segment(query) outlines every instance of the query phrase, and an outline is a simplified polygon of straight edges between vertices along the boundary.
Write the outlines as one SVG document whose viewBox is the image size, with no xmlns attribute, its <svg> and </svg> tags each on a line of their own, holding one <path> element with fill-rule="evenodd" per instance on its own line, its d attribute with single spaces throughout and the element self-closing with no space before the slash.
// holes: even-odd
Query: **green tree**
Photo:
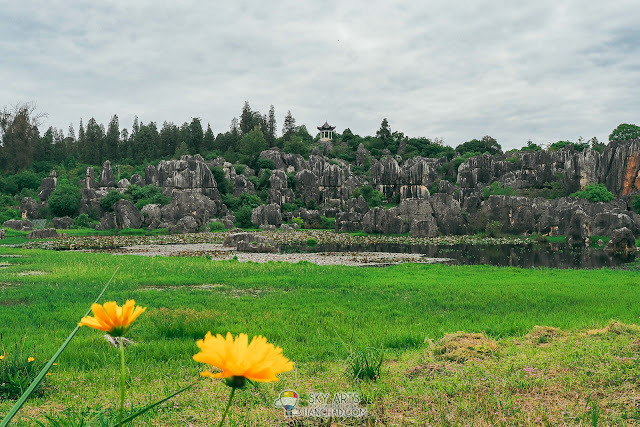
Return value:
<svg viewBox="0 0 640 427">
<path fill-rule="evenodd" d="M 284 144 L 283 152 L 290 153 L 302 155 L 303 157 L 307 157 L 310 151 L 309 145 L 302 140 L 302 138 L 297 135 L 293 135 L 290 140 L 286 141 Z"/>
<path fill-rule="evenodd" d="M 254 120 L 254 115 L 252 111 L 248 101 L 245 101 L 243 108 L 241 113 L 239 127 L 240 125 L 240 132 L 245 135 L 252 131 L 257 124 Z"/>
<path fill-rule="evenodd" d="M 35 104 L 30 104 L 18 104 L 10 109 L 6 107 L 0 112 L 0 166 L 3 170 L 14 172 L 25 169 L 32 164 L 34 157 L 36 145 L 39 138 L 38 126 L 42 118 L 47 116 L 43 113 L 37 113 Z"/>
<path fill-rule="evenodd" d="M 188 155 L 189 154 L 189 150 L 187 145 L 186 142 L 182 141 L 176 148 L 175 152 L 174 153 L 174 158 L 178 159 L 184 155 Z"/>
<path fill-rule="evenodd" d="M 267 130 L 265 133 L 265 139 L 268 147 L 272 147 L 275 146 L 276 140 L 276 136 L 277 126 L 275 114 L 275 109 L 273 105 L 271 105 L 268 113 L 268 117 L 266 121 L 267 126 Z"/>
<path fill-rule="evenodd" d="M 592 149 L 597 152 L 602 152 L 606 146 L 606 145 L 598 140 L 597 137 L 592 137 L 588 142 L 591 146 Z"/>
<path fill-rule="evenodd" d="M 213 132 L 210 126 L 210 124 L 207 124 L 207 129 L 204 134 L 203 141 L 203 149 L 205 152 L 209 152 L 214 151 L 215 139 Z"/>
<path fill-rule="evenodd" d="M 120 138 L 119 120 L 117 115 L 113 115 L 110 122 L 105 136 L 103 140 L 104 144 L 103 150 L 105 159 L 112 161 L 116 161 L 120 160 L 119 151 L 119 136 Z"/>
<path fill-rule="evenodd" d="M 500 145 L 495 139 L 490 136 L 486 135 L 480 140 L 475 139 L 466 142 L 456 147 L 455 151 L 462 155 L 470 152 L 474 152 L 482 154 L 487 153 L 492 154 L 490 155 L 502 154 L 502 150 Z"/>
<path fill-rule="evenodd" d="M 387 142 L 391 140 L 392 138 L 392 133 L 387 118 L 383 118 L 380 128 L 376 133 L 376 137 L 383 141 L 383 142 Z"/>
<path fill-rule="evenodd" d="M 52 213 L 57 216 L 72 216 L 79 209 L 81 201 L 81 189 L 68 183 L 62 182 L 57 187 L 48 200 L 49 207 Z"/>
<path fill-rule="evenodd" d="M 614 194 L 609 191 L 604 184 L 599 184 L 593 183 L 587 185 L 584 190 L 576 192 L 570 195 L 574 197 L 587 199 L 594 202 L 609 202 L 614 198 Z"/>
<path fill-rule="evenodd" d="M 527 145 L 521 149 L 521 151 L 526 152 L 533 152 L 542 150 L 542 148 L 541 146 L 534 143 L 530 140 L 527 143 Z"/>
<path fill-rule="evenodd" d="M 257 125 L 254 129 L 242 137 L 238 146 L 239 151 L 244 157 L 243 159 L 245 163 L 253 167 L 260 153 L 266 149 L 266 142 L 263 133 Z"/>
<path fill-rule="evenodd" d="M 201 122 L 199 118 L 193 118 L 189 126 L 189 138 L 187 139 L 187 143 L 192 154 L 200 153 L 201 149 L 202 151 L 204 134 L 202 127 Z"/>
<path fill-rule="evenodd" d="M 295 120 L 292 115 L 290 110 L 288 110 L 284 120 L 283 128 L 282 133 L 283 131 L 283 138 L 285 142 L 288 141 L 295 132 Z"/>
<path fill-rule="evenodd" d="M 159 137 L 160 151 L 162 157 L 174 155 L 177 147 L 180 140 L 180 130 L 174 123 L 170 123 L 165 121 L 160 131 Z M 188 146 L 187 149 L 188 152 Z"/>
<path fill-rule="evenodd" d="M 108 212 L 113 211 L 113 205 L 117 202 L 122 199 L 129 199 L 125 195 L 114 189 L 110 191 L 100 200 L 100 204 L 103 209 Z"/>
<path fill-rule="evenodd" d="M 615 128 L 609 136 L 609 141 L 622 141 L 640 139 L 640 127 L 633 124 L 628 124 L 624 123 Z"/>
</svg>

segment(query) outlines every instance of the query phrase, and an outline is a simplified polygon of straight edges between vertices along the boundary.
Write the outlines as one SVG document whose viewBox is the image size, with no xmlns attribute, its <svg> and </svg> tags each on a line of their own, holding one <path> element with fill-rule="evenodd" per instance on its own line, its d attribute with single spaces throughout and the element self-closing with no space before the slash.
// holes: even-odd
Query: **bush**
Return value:
<svg viewBox="0 0 640 427">
<path fill-rule="evenodd" d="M 487 237 L 498 237 L 502 235 L 502 230 L 503 224 L 499 221 L 492 221 L 488 223 L 487 224 L 485 230 Z"/>
<path fill-rule="evenodd" d="M 91 228 L 91 221 L 88 215 L 89 214 L 84 213 L 79 215 L 73 220 L 73 224 L 77 227 L 82 228 Z"/>
<path fill-rule="evenodd" d="M 509 186 L 505 186 L 495 180 L 491 185 L 483 188 L 483 195 L 485 200 L 489 198 L 492 195 L 498 195 L 515 196 L 520 193 Z"/>
<path fill-rule="evenodd" d="M 132 185 L 126 190 L 126 195 L 140 211 L 146 204 L 152 204 L 165 205 L 170 203 L 171 199 L 169 196 L 164 195 L 160 187 L 149 185 L 142 187 L 136 185 Z"/>
<path fill-rule="evenodd" d="M 298 228 L 303 228 L 304 224 L 304 220 L 302 218 L 298 217 L 294 217 L 293 219 L 292 217 L 291 223 L 296 224 L 300 227 Z"/>
<path fill-rule="evenodd" d="M 634 208 L 636 212 L 640 214 L 640 196 L 635 196 L 632 203 L 633 207 Z"/>
<path fill-rule="evenodd" d="M 24 189 L 37 190 L 40 186 L 41 180 L 37 175 L 30 171 L 24 171 L 7 177 L 6 176 L 2 191 L 12 195 L 18 194 Z"/>
<path fill-rule="evenodd" d="M 352 198 L 358 198 L 361 194 L 367 202 L 370 207 L 376 207 L 381 206 L 383 201 L 384 197 L 383 193 L 379 191 L 374 189 L 371 185 L 366 185 L 355 189 L 352 193 Z"/>
<path fill-rule="evenodd" d="M 273 161 L 273 160 L 265 158 L 259 158 L 256 163 L 256 167 L 259 169 L 267 169 L 271 170 L 275 169 L 275 165 Z"/>
<path fill-rule="evenodd" d="M 597 184 L 593 183 L 588 185 L 587 185 L 583 191 L 579 191 L 570 195 L 573 197 L 580 198 L 584 198 L 589 200 L 593 202 L 607 202 L 611 201 L 614 197 L 613 193 L 609 192 L 604 184 Z"/>
<path fill-rule="evenodd" d="M 244 205 L 235 211 L 234 212 L 236 219 L 235 223 L 237 227 L 244 228 L 249 228 L 253 227 L 251 220 L 251 216 L 253 211 L 252 207 L 248 205 Z"/>
<path fill-rule="evenodd" d="M 49 207 L 52 213 L 56 216 L 73 216 L 80 206 L 81 200 L 81 190 L 79 188 L 67 183 L 63 183 L 57 187 L 48 200 Z"/>
<path fill-rule="evenodd" d="M 225 228 L 224 224 L 222 222 L 216 221 L 212 221 L 211 223 L 210 221 L 209 227 L 210 231 L 215 231 L 224 230 Z"/>
<path fill-rule="evenodd" d="M 109 191 L 109 193 L 100 200 L 100 204 L 105 211 L 109 212 L 113 211 L 113 205 L 117 202 L 122 199 L 127 199 L 127 197 L 123 194 L 114 189 L 114 190 Z"/>
<path fill-rule="evenodd" d="M 223 195 L 228 194 L 233 192 L 233 185 L 230 180 L 225 177 L 224 169 L 220 166 L 217 166 L 210 169 L 216 181 L 218 190 L 222 196 Z"/>
<path fill-rule="evenodd" d="M 20 215 L 17 209 L 9 208 L 4 210 L 0 210 L 0 225 L 6 221 L 8 220 L 15 219 L 19 219 Z"/>
<path fill-rule="evenodd" d="M 327 216 L 321 216 L 320 218 L 321 224 L 321 228 L 324 229 L 335 229 L 335 218 L 325 217 Z"/>
<path fill-rule="evenodd" d="M 383 350 L 376 348 L 367 348 L 365 350 L 351 353 L 347 360 L 347 373 L 353 380 L 370 380 L 375 381 L 380 378 L 384 356 Z"/>
</svg>

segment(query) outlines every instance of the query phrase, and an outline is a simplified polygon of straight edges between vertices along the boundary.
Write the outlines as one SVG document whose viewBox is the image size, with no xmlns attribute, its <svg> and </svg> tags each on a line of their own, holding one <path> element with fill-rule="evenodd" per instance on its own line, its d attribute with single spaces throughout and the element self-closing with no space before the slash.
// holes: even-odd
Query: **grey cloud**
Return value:
<svg viewBox="0 0 640 427">
<path fill-rule="evenodd" d="M 227 131 L 231 117 L 238 116 L 244 100 L 264 113 L 274 104 L 280 128 L 286 110 L 291 110 L 298 123 L 311 129 L 327 120 L 341 130 L 347 127 L 362 135 L 374 134 L 384 116 L 389 118 L 392 128 L 412 136 L 443 137 L 451 146 L 490 133 L 506 148 L 520 147 L 530 138 L 538 143 L 595 136 L 604 141 L 617 123 L 638 121 L 640 71 L 640 33 L 636 24 L 640 15 L 633 1 L 611 1 L 606 4 L 542 1 L 529 4 L 480 1 L 469 4 L 445 2 L 336 2 L 257 1 L 203 3 L 109 2 L 70 5 L 40 1 L 29 4 L 7 3 L 0 21 L 0 77 L 12 84 L 0 86 L 0 99 L 5 104 L 33 100 L 50 115 L 48 124 L 66 130 L 69 123 L 92 117 L 106 125 L 112 114 L 119 115 L 121 127 L 130 127 L 135 114 L 143 121 L 183 123 L 194 116 L 211 123 L 215 133 Z"/>
</svg>

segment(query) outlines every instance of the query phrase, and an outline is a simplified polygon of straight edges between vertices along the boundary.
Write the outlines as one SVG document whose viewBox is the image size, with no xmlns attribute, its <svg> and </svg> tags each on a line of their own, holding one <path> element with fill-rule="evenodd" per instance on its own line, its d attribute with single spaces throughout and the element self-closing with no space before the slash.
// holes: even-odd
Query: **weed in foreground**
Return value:
<svg viewBox="0 0 640 427">
<path fill-rule="evenodd" d="M 382 366 L 384 358 L 384 353 L 383 349 L 369 347 L 361 351 L 352 352 L 347 359 L 347 375 L 354 380 L 368 380 L 375 381 L 380 378 Z"/>
<path fill-rule="evenodd" d="M 18 399 L 37 375 L 44 365 L 32 356 L 26 354 L 24 350 L 25 342 L 24 336 L 18 342 L 14 344 L 9 352 L 5 351 L 4 340 L 1 332 L 0 334 L 0 343 L 1 347 L 0 360 L 0 401 L 5 399 L 12 400 Z M 38 396 L 44 395 L 45 391 L 43 383 L 40 383 L 39 387 L 35 390 L 33 395 Z"/>
</svg>

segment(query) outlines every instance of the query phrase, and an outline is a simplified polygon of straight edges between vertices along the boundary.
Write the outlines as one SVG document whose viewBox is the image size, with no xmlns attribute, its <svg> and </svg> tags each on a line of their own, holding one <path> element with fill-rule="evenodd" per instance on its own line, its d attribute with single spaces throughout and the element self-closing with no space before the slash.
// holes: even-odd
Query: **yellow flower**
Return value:
<svg viewBox="0 0 640 427">
<path fill-rule="evenodd" d="M 86 326 L 107 332 L 112 336 L 116 337 L 123 336 L 127 329 L 146 309 L 146 307 L 135 307 L 135 300 L 127 300 L 123 307 L 118 306 L 115 301 L 107 302 L 103 305 L 97 304 L 93 304 L 91 308 L 95 317 L 85 317 L 81 319 L 79 326 Z"/>
<path fill-rule="evenodd" d="M 278 381 L 276 375 L 282 372 L 291 371 L 295 364 L 282 355 L 282 349 L 271 344 L 262 336 L 254 337 L 249 344 L 247 334 L 241 334 L 234 340 L 231 333 L 227 333 L 226 339 L 219 334 L 214 337 L 209 331 L 204 339 L 196 342 L 201 351 L 193 356 L 194 360 L 211 365 L 223 371 L 215 374 L 208 371 L 202 372 L 201 375 L 216 378 L 228 378 L 227 384 L 234 387 L 243 387 L 245 379 L 261 382 Z"/>
<path fill-rule="evenodd" d="M 4 355 L 0 355 L 0 360 L 2 360 L 6 357 Z"/>
<path fill-rule="evenodd" d="M 27 361 L 30 362 L 32 362 L 36 359 L 33 357 L 28 357 Z"/>
</svg>

